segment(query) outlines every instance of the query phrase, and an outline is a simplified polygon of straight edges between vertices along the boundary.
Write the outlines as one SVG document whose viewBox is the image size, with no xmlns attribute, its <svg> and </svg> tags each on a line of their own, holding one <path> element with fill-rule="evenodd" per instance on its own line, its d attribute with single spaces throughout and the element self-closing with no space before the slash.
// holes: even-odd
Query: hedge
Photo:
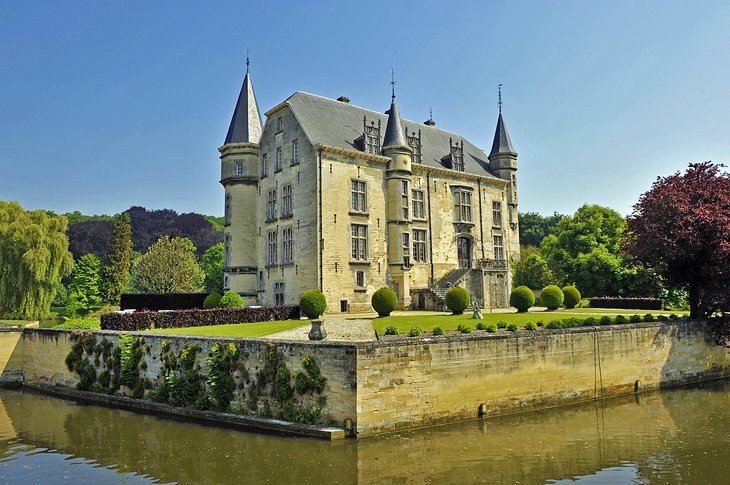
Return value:
<svg viewBox="0 0 730 485">
<path fill-rule="evenodd" d="M 664 310 L 664 300 L 656 298 L 633 298 L 611 297 L 598 297 L 596 298 L 591 298 L 589 305 L 592 308 L 606 308 L 629 309 L 656 310 Z"/>
<path fill-rule="evenodd" d="M 249 307 L 243 308 L 220 308 L 205 310 L 184 310 L 157 312 L 147 311 L 128 313 L 113 313 L 101 315 L 101 330 L 136 331 L 147 330 L 153 328 L 174 328 L 260 322 L 278 320 L 300 319 L 299 305 L 278 305 L 276 306 Z"/>
<path fill-rule="evenodd" d="M 120 300 L 120 308 L 123 310 L 127 309 L 142 310 L 177 310 L 202 309 L 205 299 L 209 293 L 175 293 L 155 294 L 151 293 L 139 294 L 122 293 Z"/>
</svg>

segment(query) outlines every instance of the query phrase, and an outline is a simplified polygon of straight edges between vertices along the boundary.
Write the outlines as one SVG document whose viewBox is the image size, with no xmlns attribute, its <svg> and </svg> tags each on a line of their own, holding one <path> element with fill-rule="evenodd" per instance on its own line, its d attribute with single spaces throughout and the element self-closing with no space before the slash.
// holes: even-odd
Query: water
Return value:
<svg viewBox="0 0 730 485">
<path fill-rule="evenodd" d="M 157 483 L 206 484 L 275 483 L 486 483 L 555 484 L 678 483 L 701 484 L 730 483 L 730 414 L 726 410 L 730 395 L 730 382 L 717 381 L 693 388 L 671 390 L 537 412 L 431 428 L 368 439 L 331 442 L 256 434 L 203 426 L 57 399 L 22 391 L 0 390 L 0 484 L 110 483 L 140 484 Z"/>
</svg>

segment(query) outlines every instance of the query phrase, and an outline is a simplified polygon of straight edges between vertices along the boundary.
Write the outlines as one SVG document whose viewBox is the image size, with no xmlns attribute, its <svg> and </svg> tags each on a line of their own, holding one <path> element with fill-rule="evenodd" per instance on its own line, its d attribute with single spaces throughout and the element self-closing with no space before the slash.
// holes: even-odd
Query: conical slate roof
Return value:
<svg viewBox="0 0 730 485">
<path fill-rule="evenodd" d="M 234 143 L 259 143 L 262 132 L 261 116 L 248 71 L 247 71 L 243 83 L 228 131 L 225 140 L 225 144 Z"/>
<path fill-rule="evenodd" d="M 498 154 L 508 154 L 517 155 L 513 147 L 502 116 L 501 112 L 500 112 L 496 128 L 492 147 L 489 155 L 490 157 Z"/>
<path fill-rule="evenodd" d="M 395 96 L 393 96 L 391 106 L 388 112 L 388 120 L 383 142 L 383 150 L 390 147 L 405 148 L 410 148 L 407 142 L 405 133 L 396 103 Z"/>
</svg>

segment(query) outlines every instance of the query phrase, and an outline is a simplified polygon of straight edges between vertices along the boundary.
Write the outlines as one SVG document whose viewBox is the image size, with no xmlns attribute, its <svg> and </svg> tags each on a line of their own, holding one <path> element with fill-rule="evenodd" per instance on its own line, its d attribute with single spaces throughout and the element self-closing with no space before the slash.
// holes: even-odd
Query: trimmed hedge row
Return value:
<svg viewBox="0 0 730 485">
<path fill-rule="evenodd" d="M 660 310 L 664 310 L 664 300 L 656 298 L 633 298 L 611 297 L 599 297 L 595 298 L 591 298 L 589 305 L 592 308 L 604 308 L 627 309 Z"/>
<path fill-rule="evenodd" d="M 185 310 L 158 312 L 147 311 L 128 313 L 113 313 L 101 315 L 101 330 L 136 331 L 147 330 L 153 328 L 174 328 L 260 322 L 280 320 L 300 319 L 300 310 L 298 305 L 279 305 L 275 306 L 249 307 L 243 308 L 220 308 L 205 310 Z"/>
<path fill-rule="evenodd" d="M 151 293 L 139 294 L 122 293 L 120 300 L 120 308 L 123 310 L 128 309 L 141 310 L 177 310 L 202 309 L 205 298 L 210 294 L 206 293 L 177 293 L 155 294 Z"/>
</svg>

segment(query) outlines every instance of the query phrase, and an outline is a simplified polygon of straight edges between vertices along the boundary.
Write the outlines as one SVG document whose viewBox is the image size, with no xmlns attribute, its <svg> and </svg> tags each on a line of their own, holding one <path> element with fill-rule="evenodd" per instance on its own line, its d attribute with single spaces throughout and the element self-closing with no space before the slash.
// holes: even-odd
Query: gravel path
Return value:
<svg viewBox="0 0 730 485">
<path fill-rule="evenodd" d="M 376 339 L 371 319 L 355 319 L 329 318 L 325 317 L 323 320 L 323 327 L 327 333 L 327 337 L 323 341 L 371 341 Z M 308 340 L 308 333 L 311 327 L 309 324 L 293 329 L 280 332 L 263 337 L 265 339 L 288 340 Z"/>
</svg>

